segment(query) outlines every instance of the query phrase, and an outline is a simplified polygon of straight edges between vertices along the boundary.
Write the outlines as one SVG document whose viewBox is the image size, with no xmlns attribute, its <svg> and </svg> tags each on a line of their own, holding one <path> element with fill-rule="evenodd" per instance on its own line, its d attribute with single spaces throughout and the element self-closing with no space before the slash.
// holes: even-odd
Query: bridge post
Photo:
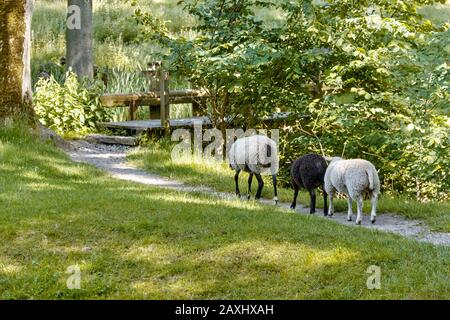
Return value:
<svg viewBox="0 0 450 320">
<path fill-rule="evenodd" d="M 168 129 L 170 124 L 169 122 L 170 116 L 170 112 L 169 89 L 169 75 L 168 71 L 164 71 L 161 67 L 160 78 L 160 97 L 161 111 L 160 109 L 161 117 L 161 124 L 163 128 Z"/>
<path fill-rule="evenodd" d="M 136 120 L 137 110 L 136 101 L 133 100 L 130 104 L 129 109 L 129 117 L 128 117 L 130 121 Z"/>
</svg>

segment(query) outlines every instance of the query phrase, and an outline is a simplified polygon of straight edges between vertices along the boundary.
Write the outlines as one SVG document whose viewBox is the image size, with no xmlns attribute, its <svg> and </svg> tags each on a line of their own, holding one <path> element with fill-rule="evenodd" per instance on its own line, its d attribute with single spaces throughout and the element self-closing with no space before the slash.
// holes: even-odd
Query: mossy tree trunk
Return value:
<svg viewBox="0 0 450 320">
<path fill-rule="evenodd" d="M 33 0 L 1 0 L 0 3 L 0 124 L 10 121 L 14 121 L 19 119 L 27 121 L 31 123 L 35 123 L 35 117 L 32 105 L 31 73 L 30 68 L 31 38 L 31 21 L 33 6 Z"/>
<path fill-rule="evenodd" d="M 87 78 L 92 79 L 94 74 L 93 67 L 93 5 L 92 0 L 68 0 L 68 14 L 66 34 L 67 51 L 66 58 L 67 67 L 72 67 L 73 72 L 77 74 L 79 78 Z"/>
</svg>

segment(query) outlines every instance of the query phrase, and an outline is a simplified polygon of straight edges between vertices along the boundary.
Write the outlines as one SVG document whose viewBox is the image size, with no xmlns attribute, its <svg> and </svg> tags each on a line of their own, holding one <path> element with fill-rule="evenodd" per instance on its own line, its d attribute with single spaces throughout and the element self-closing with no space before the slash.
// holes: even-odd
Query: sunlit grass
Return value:
<svg viewBox="0 0 450 320">
<path fill-rule="evenodd" d="M 118 68 L 122 70 L 135 71 L 146 67 L 147 63 L 155 60 L 155 56 L 165 50 L 154 43 L 150 44 L 142 41 L 142 30 L 133 17 L 135 7 L 130 6 L 130 2 L 114 0 L 100 0 L 94 2 L 94 61 L 97 66 L 102 67 Z M 33 42 L 32 62 L 35 69 L 40 65 L 49 61 L 58 62 L 60 57 L 65 56 L 65 22 L 67 13 L 67 0 L 37 0 L 33 14 Z M 138 6 L 144 10 L 162 17 L 168 24 L 169 29 L 175 34 L 181 34 L 189 36 L 189 29 L 195 22 L 175 0 L 165 1 L 138 1 Z"/>
<path fill-rule="evenodd" d="M 170 191 L 115 180 L 90 166 L 73 163 L 52 145 L 38 142 L 23 129 L 0 129 L 0 298 L 99 299 L 123 298 L 170 299 L 192 298 L 197 299 L 303 299 L 446 298 L 450 293 L 448 283 L 449 252 L 447 248 L 423 244 L 397 236 L 374 231 L 346 227 L 333 222 L 261 205 L 255 202 L 225 200 L 201 194 Z M 381 290 L 368 290 L 366 269 L 371 265 L 381 266 L 383 274 Z M 68 267 L 75 265 L 81 269 L 81 290 L 69 290 L 66 286 Z"/>
</svg>

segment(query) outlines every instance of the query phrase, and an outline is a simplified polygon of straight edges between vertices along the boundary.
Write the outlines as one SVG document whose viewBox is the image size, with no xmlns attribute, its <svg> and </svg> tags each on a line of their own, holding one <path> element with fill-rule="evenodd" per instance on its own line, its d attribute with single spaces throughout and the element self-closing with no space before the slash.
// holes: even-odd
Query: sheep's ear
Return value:
<svg viewBox="0 0 450 320">
<path fill-rule="evenodd" d="M 333 158 L 329 156 L 325 156 L 324 158 L 325 160 L 330 162 L 330 160 L 331 162 Z"/>
</svg>

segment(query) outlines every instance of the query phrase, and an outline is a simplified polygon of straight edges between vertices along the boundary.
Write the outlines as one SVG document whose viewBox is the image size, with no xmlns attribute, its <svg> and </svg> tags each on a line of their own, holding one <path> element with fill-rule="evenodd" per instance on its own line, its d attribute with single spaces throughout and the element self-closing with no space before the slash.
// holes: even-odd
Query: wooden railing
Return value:
<svg viewBox="0 0 450 320">
<path fill-rule="evenodd" d="M 169 74 L 161 69 L 156 71 L 152 69 L 143 72 L 146 76 L 154 79 L 158 76 L 159 86 L 159 90 L 150 90 L 144 93 L 129 93 L 107 94 L 101 96 L 100 101 L 104 107 L 129 107 L 128 120 L 132 121 L 136 119 L 137 112 L 139 106 L 148 106 L 150 113 L 150 119 L 161 119 L 161 124 L 164 128 L 169 126 L 169 112 L 171 104 L 186 104 L 191 103 L 193 108 L 193 116 L 201 116 L 204 111 L 205 100 L 208 98 L 208 94 L 205 90 L 186 89 L 169 91 Z"/>
</svg>

